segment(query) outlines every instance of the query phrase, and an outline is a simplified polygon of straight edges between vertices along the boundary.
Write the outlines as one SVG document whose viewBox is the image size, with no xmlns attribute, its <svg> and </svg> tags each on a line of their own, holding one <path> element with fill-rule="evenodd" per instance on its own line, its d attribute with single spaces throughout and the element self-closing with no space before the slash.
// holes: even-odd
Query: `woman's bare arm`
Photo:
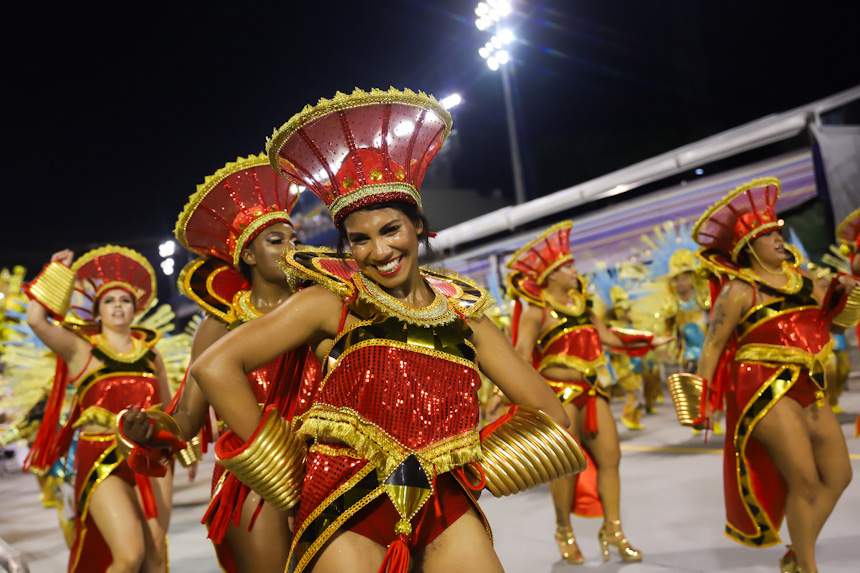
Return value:
<svg viewBox="0 0 860 573">
<path fill-rule="evenodd" d="M 195 379 L 211 405 L 237 436 L 243 440 L 249 439 L 261 420 L 262 416 L 255 396 L 246 378 L 247 373 L 269 362 L 278 356 L 307 343 L 314 344 L 336 335 L 341 316 L 342 302 L 335 294 L 320 286 L 312 286 L 292 296 L 277 309 L 247 323 L 219 339 L 200 356 L 191 367 L 190 373 Z"/>
<path fill-rule="evenodd" d="M 483 317 L 474 320 L 470 320 L 469 324 L 473 331 L 472 341 L 478 352 L 478 361 L 482 372 L 515 404 L 540 409 L 550 415 L 559 423 L 567 427 L 570 422 L 559 400 L 543 378 L 535 370 L 511 345 L 505 336 L 489 318 Z"/>
<path fill-rule="evenodd" d="M 536 342 L 540 334 L 540 329 L 543 318 L 543 310 L 539 307 L 530 305 L 525 308 L 520 317 L 518 328 L 518 334 L 515 348 L 518 354 L 527 362 L 531 362 Z"/>
<path fill-rule="evenodd" d="M 159 391 L 162 402 L 162 408 L 166 408 L 170 401 L 172 396 L 170 390 L 166 367 L 160 353 L 153 348 L 156 356 L 155 362 L 156 368 L 156 374 L 158 382 Z"/>
</svg>

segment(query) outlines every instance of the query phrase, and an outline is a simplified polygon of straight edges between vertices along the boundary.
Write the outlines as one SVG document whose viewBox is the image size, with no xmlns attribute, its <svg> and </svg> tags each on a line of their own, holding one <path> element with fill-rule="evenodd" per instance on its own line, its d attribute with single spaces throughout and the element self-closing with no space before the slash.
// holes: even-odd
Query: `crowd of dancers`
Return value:
<svg viewBox="0 0 860 573">
<path fill-rule="evenodd" d="M 558 223 L 510 256 L 506 281 L 514 310 L 502 329 L 487 290 L 467 277 L 418 265 L 433 233 L 421 209 L 420 181 L 451 129 L 451 115 L 430 95 L 393 90 L 338 94 L 294 115 L 267 142 L 266 153 L 231 162 L 205 179 L 180 213 L 175 232 L 180 245 L 199 256 L 180 273 L 179 288 L 205 312 L 190 347 L 189 366 L 177 389 L 170 388 L 177 362 L 158 350 L 159 331 L 134 322 L 152 307 L 156 275 L 146 259 L 131 249 L 109 245 L 76 257 L 61 249 L 23 291 L 30 298 L 25 321 L 57 359 L 50 391 L 3 439 L 30 438 L 26 467 L 51 489 L 60 481 L 72 486 L 69 572 L 162 572 L 168 567 L 167 540 L 175 462 L 190 468 L 210 446 L 216 455 L 211 502 L 203 517 L 221 568 L 229 572 L 456 571 L 502 571 L 489 525 L 476 500 L 483 489 L 499 497 L 549 482 L 561 557 L 572 565 L 583 563 L 570 514 L 604 518 L 598 539 L 606 562 L 613 547 L 624 562 L 641 561 L 645 553 L 629 543 L 621 527 L 618 430 L 608 403 L 616 393 L 625 400 L 621 421 L 630 431 L 640 431 L 667 378 L 699 403 L 685 422 L 697 431 L 725 432 L 726 533 L 741 544 L 760 547 L 776 544 L 785 517 L 792 544 L 778 565 L 783 572 L 815 572 L 815 539 L 852 477 L 847 448 L 834 412 L 846 374 L 844 333 L 860 323 L 860 208 L 845 219 L 836 230 L 843 257 L 832 258 L 839 272 L 813 265 L 784 240 L 776 208 L 781 184 L 769 177 L 733 189 L 690 228 L 668 224 L 649 238 L 649 259 L 579 275 L 570 248 L 571 221 Z M 297 245 L 291 213 L 300 185 L 327 205 L 339 234 L 338 250 Z"/>
</svg>

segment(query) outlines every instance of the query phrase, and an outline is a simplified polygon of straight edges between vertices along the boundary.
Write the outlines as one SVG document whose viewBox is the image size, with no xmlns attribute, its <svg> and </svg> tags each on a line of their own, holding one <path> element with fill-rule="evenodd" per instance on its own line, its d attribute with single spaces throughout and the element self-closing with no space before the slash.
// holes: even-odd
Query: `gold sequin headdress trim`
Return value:
<svg viewBox="0 0 860 573">
<path fill-rule="evenodd" d="M 431 110 L 447 125 L 440 142 L 440 147 L 449 135 L 453 122 L 450 114 L 445 107 L 432 96 L 420 91 L 416 93 L 410 89 L 398 90 L 392 86 L 386 91 L 374 88 L 367 92 L 356 87 L 350 95 L 338 91 L 332 99 L 321 98 L 315 106 L 306 105 L 302 111 L 296 114 L 279 128 L 275 129 L 271 137 L 267 139 L 266 150 L 272 167 L 280 171 L 278 164 L 278 154 L 285 141 L 302 128 L 322 117 L 334 112 L 376 104 L 396 103 Z"/>
</svg>

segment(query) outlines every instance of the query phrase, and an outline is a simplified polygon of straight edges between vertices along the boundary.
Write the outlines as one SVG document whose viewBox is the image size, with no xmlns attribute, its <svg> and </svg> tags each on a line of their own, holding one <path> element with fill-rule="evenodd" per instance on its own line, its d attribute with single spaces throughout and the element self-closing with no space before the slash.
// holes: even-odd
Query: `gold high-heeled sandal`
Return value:
<svg viewBox="0 0 860 573">
<path fill-rule="evenodd" d="M 797 568 L 796 556 L 794 554 L 791 546 L 787 546 L 788 551 L 786 553 L 779 561 L 780 573 L 795 573 Z"/>
<path fill-rule="evenodd" d="M 557 529 L 555 536 L 562 558 L 568 563 L 577 565 L 585 563 L 584 557 L 578 547 L 571 527 L 561 527 Z"/>
<path fill-rule="evenodd" d="M 598 534 L 598 539 L 602 549 L 604 562 L 610 561 L 609 550 L 609 545 L 614 547 L 618 550 L 623 562 L 638 562 L 642 560 L 643 556 L 642 552 L 630 546 L 620 527 L 620 520 L 605 521 Z M 606 532 L 607 526 L 618 526 L 618 530 L 613 533 Z"/>
</svg>

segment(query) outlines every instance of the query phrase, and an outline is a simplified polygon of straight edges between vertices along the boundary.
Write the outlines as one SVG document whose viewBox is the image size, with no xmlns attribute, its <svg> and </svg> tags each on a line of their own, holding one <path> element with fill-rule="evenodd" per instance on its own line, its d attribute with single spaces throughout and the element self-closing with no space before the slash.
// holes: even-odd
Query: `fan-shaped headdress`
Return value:
<svg viewBox="0 0 860 573">
<path fill-rule="evenodd" d="M 85 253 L 74 262 L 71 268 L 75 275 L 75 284 L 71 300 L 71 310 L 80 320 L 89 321 L 95 320 L 97 300 L 107 291 L 116 288 L 122 289 L 132 295 L 136 302 L 136 316 L 148 310 L 156 290 L 156 277 L 153 268 L 144 256 L 130 248 L 108 245 Z"/>
<path fill-rule="evenodd" d="M 716 250 L 730 257 L 733 262 L 737 263 L 737 257 L 743 247 L 759 236 L 780 228 L 783 224 L 776 216 L 775 206 L 780 190 L 780 183 L 776 178 L 768 177 L 754 180 L 735 189 L 704 213 L 694 226 L 692 232 L 693 239 L 703 247 Z"/>
<path fill-rule="evenodd" d="M 288 179 L 308 188 L 326 204 L 337 226 L 350 213 L 369 204 L 391 201 L 403 201 L 421 207 L 419 189 L 427 168 L 449 134 L 452 124 L 451 116 L 436 99 L 421 92 L 373 89 L 368 93 L 356 88 L 350 96 L 339 92 L 331 99 L 320 99 L 316 106 L 307 106 L 272 134 L 266 145 L 271 165 Z"/>
<path fill-rule="evenodd" d="M 278 175 L 271 167 L 265 154 L 260 154 L 231 162 L 206 178 L 189 200 L 178 219 L 175 228 L 175 236 L 182 246 L 203 256 L 213 256 L 237 267 L 242 252 L 261 230 L 277 222 L 282 222 L 292 225 L 290 214 L 298 197 L 298 188 Z"/>
<path fill-rule="evenodd" d="M 509 285 L 516 291 L 520 291 L 537 299 L 541 298 L 540 292 L 549 274 L 567 262 L 575 260 L 570 251 L 569 237 L 572 226 L 572 221 L 565 221 L 554 225 L 515 252 L 505 266 L 515 272 L 508 276 Z"/>
<path fill-rule="evenodd" d="M 852 259 L 860 252 L 860 207 L 842 221 L 837 228 L 836 233 L 837 240 L 841 243 L 840 250 Z"/>
</svg>

